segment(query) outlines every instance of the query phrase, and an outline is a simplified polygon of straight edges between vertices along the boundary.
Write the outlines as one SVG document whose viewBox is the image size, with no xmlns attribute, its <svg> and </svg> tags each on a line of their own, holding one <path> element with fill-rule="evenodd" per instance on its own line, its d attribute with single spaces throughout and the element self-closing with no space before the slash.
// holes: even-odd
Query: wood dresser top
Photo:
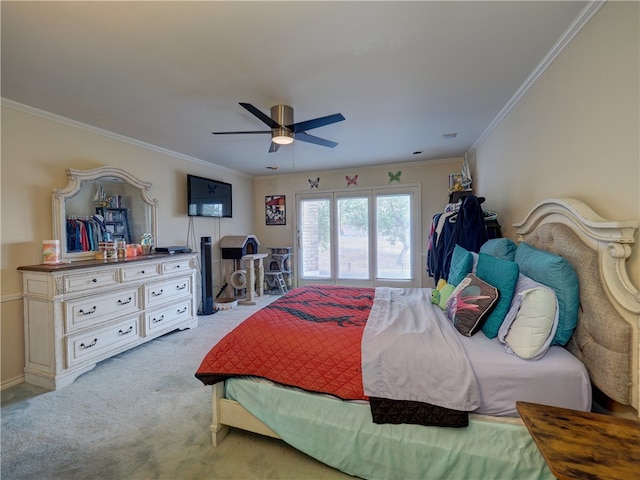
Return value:
<svg viewBox="0 0 640 480">
<path fill-rule="evenodd" d="M 116 259 L 97 260 L 93 259 L 69 262 L 63 262 L 56 264 L 40 264 L 24 266 L 19 266 L 16 270 L 23 271 L 31 271 L 52 273 L 54 272 L 76 270 L 88 268 L 93 268 L 107 265 L 116 266 L 143 261 L 172 260 L 187 256 L 192 256 L 197 253 L 189 252 L 191 253 L 176 253 L 172 254 L 166 253 L 156 253 L 148 255 L 141 255 Z"/>
<path fill-rule="evenodd" d="M 559 479 L 614 479 L 627 480 L 640 477 L 640 421 L 599 414 L 524 402 L 516 402 L 516 406 L 525 424 L 553 474 Z"/>
</svg>

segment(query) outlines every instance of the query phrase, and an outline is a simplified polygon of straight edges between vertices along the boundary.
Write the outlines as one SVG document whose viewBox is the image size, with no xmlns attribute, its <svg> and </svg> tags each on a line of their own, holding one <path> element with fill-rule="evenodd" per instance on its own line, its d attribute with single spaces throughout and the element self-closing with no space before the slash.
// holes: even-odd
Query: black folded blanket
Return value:
<svg viewBox="0 0 640 480">
<path fill-rule="evenodd" d="M 386 398 L 369 397 L 370 404 L 373 422 L 377 424 L 414 424 L 426 426 L 432 426 L 462 428 L 467 427 L 469 423 L 468 412 L 456 410 L 415 401 L 386 399 Z"/>
</svg>

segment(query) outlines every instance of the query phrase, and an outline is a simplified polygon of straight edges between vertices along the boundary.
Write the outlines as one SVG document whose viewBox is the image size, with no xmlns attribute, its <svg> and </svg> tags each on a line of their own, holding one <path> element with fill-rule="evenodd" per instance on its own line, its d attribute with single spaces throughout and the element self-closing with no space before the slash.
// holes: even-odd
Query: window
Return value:
<svg viewBox="0 0 640 480">
<path fill-rule="evenodd" d="M 301 268 L 301 278 L 308 278 L 327 279 L 332 277 L 331 262 L 331 238 L 329 224 L 331 198 L 326 198 L 300 199 L 298 209 L 300 213 L 298 234 L 300 251 L 304 252 L 299 263 Z"/>
<path fill-rule="evenodd" d="M 368 196 L 357 196 L 355 197 L 340 197 L 336 198 L 337 206 L 336 218 L 337 222 L 337 271 L 339 279 L 363 279 L 368 280 L 370 276 L 369 269 L 370 260 L 369 255 L 369 206 L 370 200 Z"/>
<path fill-rule="evenodd" d="M 372 286 L 384 285 L 405 286 L 420 286 L 420 257 L 418 249 L 420 230 L 419 191 L 417 186 L 404 187 L 367 189 L 296 195 L 299 267 L 299 284 L 320 283 Z"/>
<path fill-rule="evenodd" d="M 397 193 L 396 194 L 380 195 L 376 197 L 376 214 L 377 248 L 376 252 L 377 278 L 410 280 L 414 274 L 412 266 L 413 247 L 412 240 L 411 195 L 407 194 Z"/>
</svg>

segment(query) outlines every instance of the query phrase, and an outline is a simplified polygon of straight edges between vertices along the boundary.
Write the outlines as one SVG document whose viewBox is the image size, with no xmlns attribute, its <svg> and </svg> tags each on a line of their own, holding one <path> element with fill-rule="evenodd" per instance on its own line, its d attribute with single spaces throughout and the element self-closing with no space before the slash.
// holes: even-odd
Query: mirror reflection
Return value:
<svg viewBox="0 0 640 480">
<path fill-rule="evenodd" d="M 156 219 L 157 200 L 149 198 L 148 191 L 151 184 L 137 179 L 126 171 L 111 167 L 103 167 L 92 170 L 67 170 L 69 184 L 64 189 L 56 190 L 53 196 L 54 226 L 54 238 L 60 240 L 63 260 L 85 259 L 93 257 L 95 252 L 99 251 L 101 242 L 121 242 L 128 245 L 140 244 L 143 237 L 147 235 L 157 240 Z"/>
</svg>

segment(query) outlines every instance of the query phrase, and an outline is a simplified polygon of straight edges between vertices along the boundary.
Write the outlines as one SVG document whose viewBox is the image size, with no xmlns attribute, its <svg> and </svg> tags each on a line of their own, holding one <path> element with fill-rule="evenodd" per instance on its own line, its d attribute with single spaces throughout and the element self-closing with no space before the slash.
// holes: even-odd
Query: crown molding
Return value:
<svg viewBox="0 0 640 480">
<path fill-rule="evenodd" d="M 30 106 L 3 97 L 0 99 L 3 106 L 58 123 L 83 130 L 115 140 L 166 155 L 208 167 L 213 167 L 234 174 L 252 178 L 250 175 L 222 166 L 164 148 L 138 140 L 68 118 Z"/>
<path fill-rule="evenodd" d="M 597 1 L 590 1 L 583 9 L 576 18 L 519 88 L 471 147 L 467 153 L 474 151 L 478 146 L 484 142 L 497 126 L 515 106 L 534 83 L 586 25 L 608 0 L 599 0 Z"/>
</svg>

